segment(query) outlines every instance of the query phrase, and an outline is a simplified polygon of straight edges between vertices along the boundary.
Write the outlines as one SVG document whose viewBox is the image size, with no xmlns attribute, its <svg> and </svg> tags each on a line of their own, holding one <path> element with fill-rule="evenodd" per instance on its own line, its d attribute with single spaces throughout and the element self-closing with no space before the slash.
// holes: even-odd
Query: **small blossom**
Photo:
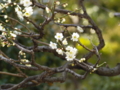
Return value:
<svg viewBox="0 0 120 90">
<path fill-rule="evenodd" d="M 30 24 L 30 22 L 25 22 L 28 24 Z"/>
<path fill-rule="evenodd" d="M 23 0 L 23 5 L 26 7 L 30 6 L 31 4 L 32 6 L 32 2 L 29 0 Z"/>
<path fill-rule="evenodd" d="M 57 33 L 55 36 L 56 39 L 61 41 L 63 38 L 63 34 L 61 33 Z"/>
<path fill-rule="evenodd" d="M 57 44 L 52 42 L 51 41 L 49 45 L 52 49 L 56 49 L 57 48 Z"/>
<path fill-rule="evenodd" d="M 50 13 L 50 10 L 47 6 L 45 9 L 47 13 Z"/>
<path fill-rule="evenodd" d="M 10 35 L 13 37 L 16 37 L 17 35 L 11 32 L 10 31 Z"/>
<path fill-rule="evenodd" d="M 74 48 L 70 49 L 70 50 L 66 52 L 66 54 L 75 55 L 77 54 L 77 49 L 75 48 Z"/>
<path fill-rule="evenodd" d="M 95 30 L 94 29 L 90 29 L 91 34 L 94 34 L 95 32 Z"/>
<path fill-rule="evenodd" d="M 6 15 L 4 15 L 4 18 L 7 19 L 9 17 Z"/>
<path fill-rule="evenodd" d="M 65 58 L 68 60 L 66 61 L 73 61 L 73 58 L 74 60 L 76 56 L 75 55 L 67 54 Z"/>
<path fill-rule="evenodd" d="M 63 53 L 64 53 L 62 49 L 56 49 L 56 52 L 61 55 L 63 55 Z"/>
<path fill-rule="evenodd" d="M 80 32 L 83 32 L 83 29 L 79 26 L 77 26 L 77 30 Z"/>
<path fill-rule="evenodd" d="M 14 2 L 13 4 L 16 5 L 18 4 Z"/>
<path fill-rule="evenodd" d="M 6 32 L 2 32 L 2 35 L 5 36 L 8 34 Z"/>
<path fill-rule="evenodd" d="M 61 19 L 61 23 L 65 22 L 66 20 L 67 19 L 63 18 Z"/>
<path fill-rule="evenodd" d="M 25 10 L 24 16 L 29 17 L 33 14 L 33 8 L 31 7 L 26 7 Z"/>
<path fill-rule="evenodd" d="M 25 66 L 31 67 L 31 64 L 25 64 Z"/>
<path fill-rule="evenodd" d="M 58 1 L 54 2 L 57 4 L 55 5 L 60 5 L 60 2 Z"/>
<path fill-rule="evenodd" d="M 97 69 L 98 68 L 93 68 L 92 72 L 95 72 Z"/>
<path fill-rule="evenodd" d="M 80 63 L 86 60 L 85 58 L 81 58 L 79 61 Z"/>
<path fill-rule="evenodd" d="M 0 9 L 1 11 L 4 7 L 4 6 L 1 2 L 0 4 Z"/>
<path fill-rule="evenodd" d="M 21 59 L 21 64 L 28 63 L 29 63 L 29 60 L 25 59 Z M 31 67 L 31 64 L 25 64 L 25 66 Z"/>
<path fill-rule="evenodd" d="M 5 22 L 9 22 L 9 20 L 5 20 Z"/>
<path fill-rule="evenodd" d="M 6 1 L 9 3 L 11 3 L 11 0 Z"/>
<path fill-rule="evenodd" d="M 79 35 L 78 33 L 73 33 L 72 36 L 71 40 L 76 41 L 78 41 Z"/>
<path fill-rule="evenodd" d="M 21 7 L 17 5 L 16 9 L 15 7 L 15 12 L 16 12 L 19 19 L 21 20 L 25 19 L 23 17 L 23 13 L 21 11 Z"/>
<path fill-rule="evenodd" d="M 66 39 L 65 39 L 62 41 L 63 45 L 67 45 L 68 43 Z"/>
<path fill-rule="evenodd" d="M 15 31 L 12 32 L 17 35 L 21 35 L 21 32 Z"/>
<path fill-rule="evenodd" d="M 63 6 L 64 7 L 68 6 L 68 4 L 66 3 L 64 3 Z"/>
<path fill-rule="evenodd" d="M 71 60 L 75 59 L 77 53 L 77 49 L 70 46 L 67 46 L 66 48 L 67 52 L 65 52 L 67 61 L 73 61 Z"/>
<path fill-rule="evenodd" d="M 6 31 L 4 27 L 0 24 L 0 31 Z"/>
<path fill-rule="evenodd" d="M 67 45 L 66 50 L 70 51 L 73 47 L 69 46 L 68 47 Z"/>
</svg>

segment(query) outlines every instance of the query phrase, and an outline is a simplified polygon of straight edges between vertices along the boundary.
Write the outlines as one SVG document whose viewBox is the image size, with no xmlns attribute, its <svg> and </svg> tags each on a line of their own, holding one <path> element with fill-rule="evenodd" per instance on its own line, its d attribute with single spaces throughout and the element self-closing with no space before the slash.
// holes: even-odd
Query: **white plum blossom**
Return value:
<svg viewBox="0 0 120 90">
<path fill-rule="evenodd" d="M 83 32 L 83 29 L 79 26 L 77 26 L 77 30 L 80 32 Z"/>
<path fill-rule="evenodd" d="M 71 60 L 75 59 L 77 53 L 77 49 L 70 46 L 67 46 L 66 49 L 68 51 L 65 52 L 67 61 L 73 61 Z"/>
<path fill-rule="evenodd" d="M 17 35 L 13 33 L 11 33 L 9 34 L 13 37 L 16 37 Z"/>
<path fill-rule="evenodd" d="M 18 4 L 16 8 L 15 7 L 15 12 L 16 12 L 19 19 L 22 20 L 24 19 L 23 16 L 22 10 L 20 6 Z"/>
<path fill-rule="evenodd" d="M 74 55 L 72 55 L 68 53 L 68 55 L 67 53 L 65 58 L 68 60 L 66 61 L 73 61 L 73 58 L 74 60 L 76 56 Z"/>
<path fill-rule="evenodd" d="M 9 17 L 6 15 L 4 15 L 4 18 L 7 19 Z"/>
<path fill-rule="evenodd" d="M 56 52 L 61 55 L 65 54 L 64 53 L 62 49 L 56 49 Z"/>
<path fill-rule="evenodd" d="M 56 39 L 61 41 L 63 38 L 63 34 L 61 33 L 56 33 L 55 37 Z"/>
<path fill-rule="evenodd" d="M 67 46 L 66 49 L 67 50 L 69 51 L 73 49 L 73 47 L 69 46 Z"/>
<path fill-rule="evenodd" d="M 73 33 L 72 36 L 71 40 L 74 41 L 78 41 L 79 37 L 79 34 L 77 33 Z"/>
<path fill-rule="evenodd" d="M 0 4 L 0 9 L 1 11 L 4 7 L 4 6 L 1 2 Z"/>
<path fill-rule="evenodd" d="M 55 5 L 60 5 L 60 2 L 58 1 L 54 2 L 57 4 Z"/>
<path fill-rule="evenodd" d="M 17 35 L 21 35 L 21 32 L 15 31 L 12 32 Z"/>
<path fill-rule="evenodd" d="M 33 14 L 33 8 L 31 7 L 26 7 L 25 10 L 24 16 L 29 17 Z"/>
<path fill-rule="evenodd" d="M 63 18 L 61 19 L 61 23 L 63 23 L 67 20 L 64 18 Z"/>
<path fill-rule="evenodd" d="M 69 54 L 68 53 L 72 55 L 76 55 L 77 51 L 77 49 L 76 48 L 72 48 L 65 53 Z"/>
<path fill-rule="evenodd" d="M 63 45 L 67 45 L 68 43 L 66 39 L 65 38 L 62 42 Z"/>
<path fill-rule="evenodd" d="M 47 13 L 50 13 L 51 10 L 47 7 L 45 9 Z"/>
<path fill-rule="evenodd" d="M 29 0 L 20 0 L 20 4 L 22 4 L 26 7 L 30 6 L 31 4 L 32 6 L 32 2 Z"/>
<path fill-rule="evenodd" d="M 57 48 L 57 44 L 52 42 L 52 40 L 49 45 L 52 49 L 56 49 Z"/>
<path fill-rule="evenodd" d="M 0 24 L 0 31 L 6 31 L 4 27 Z"/>
</svg>

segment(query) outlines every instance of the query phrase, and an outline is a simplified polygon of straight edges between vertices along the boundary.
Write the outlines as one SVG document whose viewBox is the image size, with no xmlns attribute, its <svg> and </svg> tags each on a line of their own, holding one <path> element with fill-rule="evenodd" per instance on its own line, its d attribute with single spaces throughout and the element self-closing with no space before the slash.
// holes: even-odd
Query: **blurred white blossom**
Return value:
<svg viewBox="0 0 120 90">
<path fill-rule="evenodd" d="M 22 10 L 20 6 L 18 4 L 16 8 L 15 7 L 15 12 L 16 12 L 19 19 L 22 20 L 24 19 L 23 16 Z"/>
<path fill-rule="evenodd" d="M 4 27 L 0 24 L 0 31 L 6 31 Z"/>
<path fill-rule="evenodd" d="M 63 53 L 64 53 L 62 49 L 56 49 L 56 52 L 61 55 L 63 55 Z"/>
<path fill-rule="evenodd" d="M 66 39 L 65 38 L 62 42 L 63 45 L 67 45 L 68 43 Z"/>
<path fill-rule="evenodd" d="M 26 7 L 30 6 L 31 4 L 32 6 L 32 2 L 29 0 L 20 0 L 20 4 L 22 4 Z"/>
<path fill-rule="evenodd" d="M 79 26 L 77 26 L 77 30 L 80 32 L 83 32 L 83 29 Z"/>
<path fill-rule="evenodd" d="M 51 10 L 47 7 L 45 9 L 47 13 L 50 13 Z"/>
<path fill-rule="evenodd" d="M 56 49 L 57 48 L 57 44 L 52 42 L 51 40 L 49 45 L 52 49 Z"/>
<path fill-rule="evenodd" d="M 24 16 L 29 17 L 33 14 L 33 8 L 31 7 L 25 7 L 24 11 L 25 10 Z"/>
</svg>

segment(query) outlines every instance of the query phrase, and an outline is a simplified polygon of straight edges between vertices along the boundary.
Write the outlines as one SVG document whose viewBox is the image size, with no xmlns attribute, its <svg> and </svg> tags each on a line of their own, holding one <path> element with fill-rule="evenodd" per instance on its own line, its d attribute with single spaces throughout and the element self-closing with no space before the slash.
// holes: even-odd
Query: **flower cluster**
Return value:
<svg viewBox="0 0 120 90">
<path fill-rule="evenodd" d="M 21 59 L 20 62 L 21 60 L 21 64 L 25 64 L 25 66 L 31 67 L 31 64 L 29 64 L 29 60 L 25 59 Z"/>
<path fill-rule="evenodd" d="M 65 51 L 67 61 L 73 61 L 71 60 L 75 59 L 77 53 L 77 49 L 70 46 L 67 46 L 66 49 L 66 53 Z"/>
<path fill-rule="evenodd" d="M 69 46 L 68 47 L 68 42 L 66 38 L 64 37 L 62 33 L 56 33 L 56 35 L 54 37 L 57 41 L 59 44 L 62 44 L 60 45 L 64 47 L 58 48 L 57 47 L 57 43 L 55 43 L 51 41 L 50 42 L 49 46 L 53 49 L 56 49 L 56 52 L 61 55 L 65 55 L 67 57 L 65 57 L 67 61 L 72 61 L 76 58 L 77 50 L 75 47 Z M 73 41 L 78 41 L 79 37 L 79 34 L 77 33 L 73 33 L 71 39 Z M 63 48 L 64 48 L 64 49 L 63 50 Z"/>
<path fill-rule="evenodd" d="M 24 7 L 24 9 L 23 9 L 18 5 L 16 6 L 15 11 L 17 14 L 19 19 L 21 20 L 25 19 L 22 17 L 26 16 L 24 17 L 30 17 L 33 13 L 33 8 L 31 7 L 32 3 L 30 0 L 20 0 L 20 5 L 21 3 Z"/>
</svg>

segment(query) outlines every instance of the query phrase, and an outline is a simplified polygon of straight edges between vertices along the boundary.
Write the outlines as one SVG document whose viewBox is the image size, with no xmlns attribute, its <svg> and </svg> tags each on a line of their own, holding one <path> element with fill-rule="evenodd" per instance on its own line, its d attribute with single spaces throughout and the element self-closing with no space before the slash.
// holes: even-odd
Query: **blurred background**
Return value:
<svg viewBox="0 0 120 90">
<path fill-rule="evenodd" d="M 119 49 L 120 41 L 120 17 L 115 17 L 113 13 L 120 12 L 120 0 L 85 0 L 85 2 L 84 3 L 88 13 L 94 21 L 102 31 L 105 42 L 105 47 L 100 51 L 101 55 L 101 59 L 100 63 L 107 62 L 104 66 L 112 67 L 116 66 L 117 63 L 119 63 L 120 55 L 120 47 Z M 108 77 L 97 75 L 93 73 L 88 75 L 86 79 L 82 80 L 74 78 L 73 76 L 68 74 L 68 77 L 64 83 L 56 83 L 50 84 L 44 83 L 39 86 L 22 89 L 19 90 L 120 90 L 120 76 Z M 56 67 L 64 64 L 67 61 L 64 61 L 50 53 L 46 52 L 39 52 L 41 53 L 36 53 L 36 62 L 42 65 L 46 65 L 50 67 Z M 45 27 L 45 37 L 41 40 L 48 43 L 51 41 L 55 41 L 54 36 L 55 32 L 57 32 L 64 28 L 59 26 L 52 23 L 51 23 Z M 98 40 L 96 37 L 94 30 L 90 29 L 92 30 L 84 30 L 84 31 L 81 35 L 80 41 L 85 45 L 90 48 L 92 48 L 92 46 L 89 40 L 90 38 L 96 46 L 98 44 Z M 70 24 L 78 24 L 89 25 L 88 21 L 84 19 L 78 19 L 78 17 L 74 16 L 65 16 L 67 17 L 63 17 L 67 20 L 63 23 Z M 22 79 L 23 78 L 18 79 L 18 78 L 5 75 L 0 75 L 0 84 L 11 83 L 19 83 Z M 12 58 L 17 59 L 17 57 L 19 50 L 14 47 L 8 47 L 10 48 L 4 47 L 0 47 L 1 50 L 5 52 L 8 56 Z M 66 3 L 68 3 L 68 5 L 65 9 L 73 11 L 75 11 L 76 8 L 80 8 L 77 0 L 60 0 L 61 4 Z M 31 18 L 32 19 L 39 24 L 43 22 L 43 18 L 39 14 L 41 13 L 41 9 L 35 8 L 33 9 L 35 9 L 34 13 Z M 7 64 L 1 61 L 0 62 L 0 71 L 7 71 L 16 73 L 16 69 L 10 65 Z M 28 46 L 32 46 L 32 42 L 29 38 L 17 37 L 18 41 L 24 45 Z M 78 48 L 79 52 L 78 58 L 82 57 L 88 51 L 86 51 L 81 47 L 77 45 L 73 45 Z M 28 71 L 22 70 L 30 76 L 31 75 L 40 74 L 41 72 Z M 10 16 L 16 18 L 17 20 L 17 16 L 13 16 L 14 14 L 12 6 L 8 11 L 7 11 Z M 24 22 L 22 22 L 32 30 L 37 33 L 36 29 L 30 24 L 28 25 Z M 95 63 L 95 62 L 97 58 L 94 56 L 88 61 L 91 63 Z M 24 31 L 26 31 L 24 27 L 22 27 L 18 24 L 13 24 Z M 76 30 L 77 29 L 73 27 L 67 28 L 72 32 Z M 76 70 L 77 73 L 84 74 L 84 72 L 79 70 Z M 51 3 L 47 4 L 48 6 L 52 5 L 52 1 L 53 0 L 49 0 Z M 62 15 L 57 13 L 56 18 L 61 16 Z M 65 8 L 61 6 L 60 6 L 57 8 Z M 30 57 L 28 54 L 27 56 L 28 60 Z M 81 9 L 78 10 L 82 13 Z M 0 18 L 1 21 L 3 19 L 1 18 Z M 47 3 L 42 2 L 45 4 Z"/>
</svg>

